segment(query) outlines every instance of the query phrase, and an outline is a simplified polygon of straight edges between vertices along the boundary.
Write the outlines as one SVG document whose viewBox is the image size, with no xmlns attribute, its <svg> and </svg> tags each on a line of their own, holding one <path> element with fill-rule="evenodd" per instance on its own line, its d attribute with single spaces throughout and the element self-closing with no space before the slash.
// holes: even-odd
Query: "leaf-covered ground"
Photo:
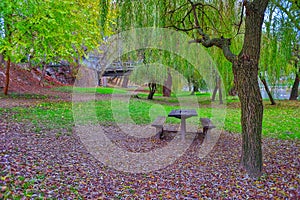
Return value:
<svg viewBox="0 0 300 200">
<path fill-rule="evenodd" d="M 77 135 L 53 130 L 40 134 L 30 132 L 29 125 L 8 121 L 4 117 L 0 122 L 0 164 L 1 170 L 0 188 L 1 192 L 0 199 L 16 199 L 25 197 L 35 199 L 43 198 L 66 199 L 173 199 L 300 199 L 300 142 L 296 140 L 282 140 L 263 138 L 263 144 L 264 164 L 263 168 L 264 174 L 260 179 L 250 179 L 246 173 L 239 168 L 239 159 L 241 147 L 241 138 L 238 134 L 222 133 L 213 150 L 205 157 L 201 159 L 197 157 L 197 153 L 203 140 L 202 136 L 196 138 L 186 153 L 175 162 L 165 168 L 149 173 L 128 173 L 118 171 L 105 165 L 91 156 Z M 160 148 L 172 139 L 168 135 L 164 141 L 154 137 L 148 140 L 122 136 L 118 127 L 111 126 L 104 128 L 111 140 L 124 149 L 131 151 L 147 151 L 154 148 Z"/>
</svg>

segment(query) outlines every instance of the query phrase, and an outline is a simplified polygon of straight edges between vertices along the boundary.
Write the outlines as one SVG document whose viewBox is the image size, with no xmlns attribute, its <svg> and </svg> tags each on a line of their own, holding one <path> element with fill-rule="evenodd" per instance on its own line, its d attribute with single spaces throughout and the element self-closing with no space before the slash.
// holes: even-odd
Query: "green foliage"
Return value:
<svg viewBox="0 0 300 200">
<path fill-rule="evenodd" d="M 5 36 L 0 38 L 0 54 L 4 54 L 6 60 L 9 56 L 15 64 L 28 55 L 31 54 L 31 60 L 36 63 L 47 63 L 56 61 L 58 59 L 66 59 L 70 61 L 85 54 L 83 46 L 89 50 L 94 49 L 99 46 L 104 35 L 111 34 L 108 22 L 113 16 L 108 8 L 109 1 L 73 1 L 69 0 L 53 1 L 30 1 L 12 0 L 3 0 L 0 4 L 0 16 L 4 22 L 3 29 L 0 29 L 1 35 Z"/>
<path fill-rule="evenodd" d="M 81 93 L 92 93 L 96 92 L 100 94 L 123 94 L 127 93 L 127 90 L 120 88 L 101 87 L 93 88 L 74 87 L 70 86 L 61 86 L 63 87 L 57 87 L 52 89 L 55 91 L 67 92 L 72 93 L 72 92 Z"/>
<path fill-rule="evenodd" d="M 299 30 L 295 26 L 294 22 L 298 20 L 299 25 L 299 16 L 297 19 L 296 15 L 292 18 L 293 12 L 295 15 L 295 8 L 292 7 L 295 5 L 289 2 L 271 1 L 267 14 L 268 14 L 265 20 L 265 30 L 262 36 L 262 46 L 260 63 L 260 67 L 261 75 L 264 76 L 266 75 L 270 85 L 279 84 L 280 77 L 284 76 L 287 77 L 292 74 L 295 73 L 293 65 L 293 54 L 296 54 L 293 51 L 299 42 Z"/>
</svg>

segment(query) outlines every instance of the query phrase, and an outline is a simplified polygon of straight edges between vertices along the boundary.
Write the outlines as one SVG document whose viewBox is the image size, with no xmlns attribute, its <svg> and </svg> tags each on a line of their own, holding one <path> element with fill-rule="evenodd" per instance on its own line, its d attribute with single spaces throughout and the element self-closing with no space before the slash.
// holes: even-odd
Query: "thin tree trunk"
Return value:
<svg viewBox="0 0 300 200">
<path fill-rule="evenodd" d="M 216 85 L 213 92 L 212 97 L 212 101 L 215 101 L 216 99 L 216 95 L 218 91 L 219 93 L 219 100 L 220 104 L 223 104 L 222 90 L 221 85 L 221 81 L 220 77 L 216 77 Z"/>
<path fill-rule="evenodd" d="M 99 86 L 103 85 L 101 82 L 101 71 L 97 71 L 98 87 Z"/>
<path fill-rule="evenodd" d="M 197 81 L 194 80 L 194 78 L 192 78 L 193 89 L 191 95 L 193 95 L 197 92 L 199 91 L 199 86 L 197 82 Z"/>
<path fill-rule="evenodd" d="M 218 81 L 219 95 L 219 103 L 222 104 L 223 104 L 223 98 L 221 84 L 221 80 L 219 76 Z"/>
<path fill-rule="evenodd" d="M 0 54 L 0 67 L 2 66 L 3 60 L 4 62 L 3 56 L 4 55 Z"/>
<path fill-rule="evenodd" d="M 169 67 L 168 69 L 168 76 L 164 83 L 163 88 L 163 96 L 166 97 L 170 97 L 171 95 L 172 89 L 171 91 L 172 85 L 172 78 Z"/>
<path fill-rule="evenodd" d="M 126 74 L 123 78 L 122 86 L 123 88 L 127 88 L 128 86 L 129 79 L 127 75 Z"/>
<path fill-rule="evenodd" d="M 46 66 L 47 65 L 43 64 L 43 68 L 41 76 L 39 83 L 40 86 L 44 86 L 44 83 L 43 83 L 46 72 Z"/>
<path fill-rule="evenodd" d="M 218 87 L 218 79 L 216 76 L 216 83 L 215 87 L 213 91 L 212 97 L 212 101 L 215 101 L 216 96 L 218 89 L 219 85 Z"/>
<path fill-rule="evenodd" d="M 154 95 L 156 91 L 156 83 L 150 83 L 148 84 L 149 90 L 150 90 L 148 95 L 148 99 L 152 100 Z"/>
<path fill-rule="evenodd" d="M 11 61 L 9 56 L 8 59 L 6 63 L 6 71 L 5 73 L 6 77 L 4 91 L 4 95 L 8 95 L 8 91 L 10 79 L 10 73 Z"/>
<path fill-rule="evenodd" d="M 267 83 L 265 78 L 260 75 L 259 77 L 264 86 L 265 89 L 268 95 L 269 99 L 271 103 L 271 105 L 276 105 L 276 102 L 275 102 L 273 97 L 270 91 Z"/>
<path fill-rule="evenodd" d="M 195 95 L 195 94 L 199 89 L 197 85 L 198 84 L 193 84 L 193 88 L 191 94 L 191 95 Z"/>
<path fill-rule="evenodd" d="M 292 88 L 289 100 L 297 100 L 298 96 L 299 96 L 298 92 L 300 79 L 299 74 L 300 74 L 300 69 L 299 67 L 299 72 L 297 73 L 296 74 L 296 75 Z M 297 62 L 295 65 L 297 66 Z"/>
</svg>

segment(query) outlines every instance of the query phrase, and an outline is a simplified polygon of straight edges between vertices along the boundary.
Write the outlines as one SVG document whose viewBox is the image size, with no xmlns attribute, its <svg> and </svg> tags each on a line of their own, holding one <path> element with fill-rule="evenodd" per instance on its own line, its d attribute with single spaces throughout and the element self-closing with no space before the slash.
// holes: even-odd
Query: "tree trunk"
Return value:
<svg viewBox="0 0 300 200">
<path fill-rule="evenodd" d="M 170 97 L 171 95 L 172 89 L 171 91 L 172 85 L 172 78 L 169 67 L 168 69 L 168 76 L 164 83 L 163 88 L 163 96 L 166 97 Z"/>
<path fill-rule="evenodd" d="M 43 83 L 46 72 L 46 66 L 47 65 L 43 64 L 43 68 L 41 76 L 39 83 L 39 85 L 43 87 L 44 85 L 44 83 Z"/>
<path fill-rule="evenodd" d="M 237 87 L 238 94 L 241 104 L 241 114 L 242 136 L 242 152 L 240 166 L 246 170 L 251 177 L 259 177 L 262 173 L 262 157 L 261 138 L 263 114 L 263 106 L 262 99 L 258 82 L 258 66 L 260 54 L 260 46 L 263 20 L 265 10 L 268 4 L 268 0 L 257 0 L 252 2 L 245 1 L 246 12 L 245 25 L 245 32 L 243 48 L 238 57 L 233 63 L 233 71 L 236 78 L 234 83 Z"/>
<path fill-rule="evenodd" d="M 254 69 L 254 64 L 245 60 L 241 60 L 240 64 L 236 70 L 238 81 L 237 79 L 238 94 L 241 104 L 241 113 L 242 135 L 242 150 L 241 161 L 240 166 L 245 169 L 250 176 L 254 177 L 258 177 L 261 175 L 262 167 L 262 160 L 261 137 L 262 128 L 263 110 L 263 106 L 259 86 L 258 87 L 257 71 L 259 71 Z"/>
<path fill-rule="evenodd" d="M 123 77 L 122 86 L 123 88 L 127 88 L 128 86 L 128 84 L 129 80 L 128 75 L 126 75 Z"/>
<path fill-rule="evenodd" d="M 216 85 L 214 89 L 212 97 L 212 101 L 215 101 L 217 92 L 219 92 L 219 100 L 220 104 L 223 104 L 222 94 L 221 81 L 220 77 L 216 77 Z"/>
<path fill-rule="evenodd" d="M 4 55 L 0 54 L 0 67 L 1 67 L 4 60 L 3 56 Z"/>
<path fill-rule="evenodd" d="M 298 96 L 299 96 L 298 92 L 300 79 L 299 77 L 300 71 L 300 66 L 299 68 L 299 72 L 297 73 L 296 74 L 296 75 L 292 88 L 289 100 L 297 100 Z M 297 62 L 295 65 L 297 66 Z"/>
<path fill-rule="evenodd" d="M 221 80 L 219 76 L 218 81 L 219 95 L 219 103 L 222 104 L 223 104 L 223 98 L 221 84 Z"/>
<path fill-rule="evenodd" d="M 103 84 L 101 82 L 101 71 L 97 71 L 97 72 L 98 86 L 102 86 Z"/>
<path fill-rule="evenodd" d="M 276 105 L 276 102 L 274 100 L 272 95 L 270 91 L 267 83 L 265 78 L 260 75 L 259 77 L 264 86 L 265 89 L 268 95 L 270 102 L 271 100 L 271 105 Z"/>
<path fill-rule="evenodd" d="M 197 81 L 196 80 L 195 81 L 193 77 L 192 79 L 193 89 L 191 95 L 193 95 L 197 92 L 199 91 L 199 85 Z"/>
<path fill-rule="evenodd" d="M 6 69 L 5 76 L 6 74 L 5 84 L 4 91 L 4 95 L 8 95 L 8 91 L 10 79 L 10 73 L 11 61 L 9 56 L 8 59 L 6 63 Z"/>
<path fill-rule="evenodd" d="M 218 89 L 218 82 L 216 77 L 216 83 L 215 87 L 213 91 L 212 97 L 212 101 L 215 101 L 216 96 Z"/>
<path fill-rule="evenodd" d="M 149 90 L 148 99 L 152 100 L 154 95 L 156 91 L 156 83 L 148 83 Z"/>
</svg>

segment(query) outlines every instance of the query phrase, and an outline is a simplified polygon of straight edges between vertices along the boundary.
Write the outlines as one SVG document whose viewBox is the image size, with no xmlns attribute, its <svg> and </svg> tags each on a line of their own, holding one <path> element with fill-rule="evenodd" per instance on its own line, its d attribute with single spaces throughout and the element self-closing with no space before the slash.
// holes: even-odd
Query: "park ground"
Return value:
<svg viewBox="0 0 300 200">
<path fill-rule="evenodd" d="M 9 97 L 0 96 L 0 165 L 1 169 L 0 180 L 0 199 L 163 199 L 300 199 L 300 166 L 299 117 L 299 101 L 290 102 L 280 101 L 276 107 L 272 107 L 265 101 L 266 115 L 271 118 L 269 123 L 264 124 L 268 133 L 264 134 L 262 143 L 264 159 L 263 170 L 263 175 L 257 179 L 250 178 L 239 166 L 239 160 L 241 152 L 241 136 L 238 132 L 239 128 L 233 127 L 221 132 L 220 138 L 209 154 L 203 158 L 199 158 L 198 153 L 204 139 L 203 135 L 199 134 L 182 156 L 173 163 L 161 169 L 145 173 L 135 173 L 119 171 L 106 165 L 92 156 L 74 131 L 74 125 L 71 112 L 71 93 L 66 89 L 57 89 L 58 85 L 51 85 L 47 88 L 42 88 L 34 81 L 29 84 L 23 82 L 22 88 L 13 82 Z M 146 138 L 141 139 L 124 135 L 117 125 L 108 118 L 101 122 L 105 132 L 114 143 L 126 150 L 133 152 L 145 152 L 165 146 L 173 137 L 171 132 L 163 141 L 156 137 Z M 105 107 L 110 100 L 111 94 L 96 94 L 98 105 Z M 233 101 L 228 104 L 228 113 L 232 119 L 240 106 L 237 101 Z M 138 103 L 133 105 L 145 105 L 142 93 L 140 99 L 132 99 Z M 168 102 L 169 106 L 174 106 L 177 102 Z M 276 130 L 280 132 L 279 137 L 273 134 Z"/>
</svg>

